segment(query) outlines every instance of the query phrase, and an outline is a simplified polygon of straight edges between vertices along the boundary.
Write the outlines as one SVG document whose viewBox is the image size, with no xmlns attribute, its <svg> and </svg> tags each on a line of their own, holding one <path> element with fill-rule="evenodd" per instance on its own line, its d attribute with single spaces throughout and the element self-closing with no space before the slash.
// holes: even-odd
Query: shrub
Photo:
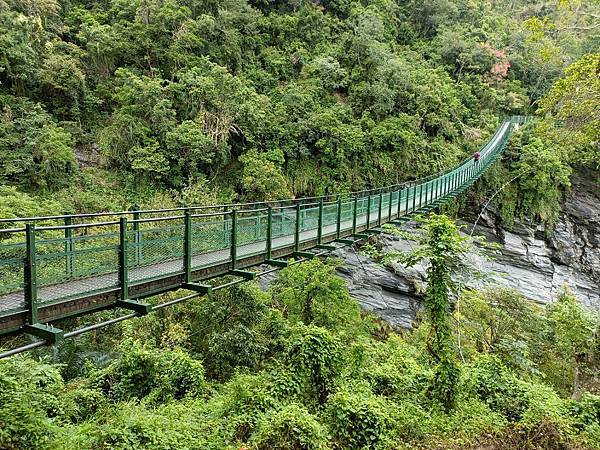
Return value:
<svg viewBox="0 0 600 450">
<path fill-rule="evenodd" d="M 277 280 L 273 283 L 271 291 L 275 300 L 281 303 L 285 308 L 288 318 L 293 322 L 302 322 L 307 325 L 311 324 L 337 331 L 344 331 L 352 336 L 361 331 L 360 308 L 357 302 L 351 298 L 344 281 L 335 274 L 337 263 L 332 260 L 324 262 L 316 258 L 310 261 L 284 269 Z"/>
<path fill-rule="evenodd" d="M 101 373 L 98 380 L 98 384 L 109 398 L 115 401 L 149 397 L 150 401 L 164 402 L 175 399 L 180 399 L 186 396 L 198 396 L 204 389 L 204 371 L 201 363 L 180 350 L 162 350 L 148 349 L 135 342 L 130 342 L 122 346 L 123 354 Z"/>
<path fill-rule="evenodd" d="M 550 388 L 542 384 L 528 382 L 518 379 L 498 358 L 491 356 L 485 356 L 476 361 L 471 367 L 465 378 L 465 387 L 467 395 L 474 395 L 486 403 L 491 410 L 499 413 L 511 422 L 519 422 L 535 423 L 545 418 L 549 418 L 553 420 L 560 420 L 565 412 L 565 406 L 556 393 Z"/>
<path fill-rule="evenodd" d="M 269 377 L 264 374 L 255 375 L 243 374 L 238 374 L 224 385 L 222 390 L 214 399 L 212 404 L 217 416 L 221 418 L 221 433 L 228 439 L 238 441 L 246 441 L 256 429 L 259 420 L 266 411 L 279 407 L 279 403 L 271 389 Z"/>
<path fill-rule="evenodd" d="M 332 390 L 334 382 L 340 370 L 342 361 L 339 343 L 331 333 L 322 328 L 311 326 L 305 327 L 298 327 L 299 334 L 292 343 L 287 357 L 290 369 L 308 397 L 315 399 L 320 404 L 324 404 Z"/>
<path fill-rule="evenodd" d="M 90 419 L 107 404 L 106 399 L 103 394 L 98 390 L 72 384 L 67 386 L 67 388 L 61 397 L 62 410 L 66 419 L 73 423 L 79 423 Z"/>
<path fill-rule="evenodd" d="M 82 435 L 93 435 L 92 448 L 117 450 L 152 449 L 170 449 L 223 448 L 223 444 L 209 444 L 210 437 L 206 429 L 206 420 L 201 414 L 200 405 L 194 403 L 190 404 L 173 404 L 154 409 L 150 409 L 143 406 L 130 403 L 123 403 L 108 416 L 106 420 L 97 424 L 92 428 L 81 428 Z M 78 436 L 71 438 L 76 441 Z"/>
<path fill-rule="evenodd" d="M 372 448 L 383 440 L 389 428 L 390 418 L 388 407 L 382 399 L 373 395 L 367 391 L 355 393 L 344 390 L 332 395 L 326 406 L 328 420 L 334 439 L 336 448 Z"/>
<path fill-rule="evenodd" d="M 51 366 L 34 362 L 30 357 L 13 357 L 0 361 L 0 448 L 11 449 L 41 449 L 46 448 L 56 429 L 53 419 L 60 411 L 58 395 L 64 386 L 58 370 Z"/>
<path fill-rule="evenodd" d="M 327 430 L 321 423 L 302 406 L 297 404 L 289 404 L 278 410 L 270 410 L 261 418 L 257 432 L 253 436 L 251 442 L 260 450 L 280 449 L 285 450 L 323 450 L 328 449 Z"/>
</svg>

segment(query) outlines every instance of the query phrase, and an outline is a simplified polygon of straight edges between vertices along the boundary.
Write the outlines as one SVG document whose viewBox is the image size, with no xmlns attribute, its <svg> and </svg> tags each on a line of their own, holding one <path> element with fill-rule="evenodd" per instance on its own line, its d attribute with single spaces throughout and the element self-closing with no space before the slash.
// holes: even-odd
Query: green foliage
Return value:
<svg viewBox="0 0 600 450">
<path fill-rule="evenodd" d="M 97 384 L 111 400 L 116 401 L 145 398 L 151 402 L 161 403 L 188 397 L 200 396 L 205 388 L 204 379 L 204 370 L 201 363 L 180 350 L 160 351 L 145 348 L 136 342 L 127 342 L 123 344 L 121 356 L 99 374 Z"/>
<path fill-rule="evenodd" d="M 565 75 L 555 83 L 541 103 L 540 113 L 548 115 L 540 125 L 542 135 L 547 139 L 557 143 L 569 155 L 571 160 L 579 164 L 585 164 L 596 168 L 600 167 L 600 154 L 597 143 L 600 139 L 600 116 L 597 112 L 600 108 L 600 81 L 597 74 L 600 69 L 600 53 L 591 53 L 583 57 L 565 69 Z"/>
<path fill-rule="evenodd" d="M 29 358 L 17 357 L 0 361 L 0 447 L 8 449 L 48 448 L 50 440 L 57 429 L 55 419 L 60 412 L 60 403 L 58 397 L 63 387 L 63 382 L 57 369 L 49 365 L 38 363 Z"/>
<path fill-rule="evenodd" d="M 0 94 L 0 182 L 18 184 L 27 188 L 50 189 L 56 189 L 67 185 L 76 170 L 75 154 L 72 147 L 73 137 L 67 130 L 53 122 L 49 114 L 44 111 L 41 106 L 23 98 L 14 98 Z"/>
<path fill-rule="evenodd" d="M 270 358 L 283 352 L 284 348 L 284 339 L 287 334 L 287 328 L 279 313 L 268 308 L 269 296 L 261 291 L 257 285 L 248 284 L 234 287 L 225 292 L 214 295 L 194 308 L 194 315 L 200 320 L 189 325 L 193 331 L 197 326 L 203 329 L 202 333 L 194 333 L 190 340 L 191 348 L 206 356 L 205 363 L 207 374 L 212 378 L 226 380 L 231 376 L 236 368 L 258 369 Z"/>
<path fill-rule="evenodd" d="M 0 446 L 11 449 L 31 448 L 202 449 L 281 448 L 294 449 L 367 448 L 468 448 L 483 445 L 502 448 L 597 448 L 600 414 L 598 397 L 587 391 L 597 371 L 593 364 L 595 318 L 566 293 L 546 309 L 523 305 L 524 299 L 507 290 L 463 293 L 460 315 L 455 309 L 456 326 L 461 328 L 461 348 L 466 362 L 451 361 L 460 372 L 455 380 L 453 408 L 447 411 L 436 396 L 431 396 L 441 364 L 430 355 L 432 322 L 421 323 L 416 330 L 399 334 L 382 332 L 369 316 L 353 320 L 363 331 L 351 334 L 343 322 L 330 322 L 326 328 L 281 316 L 288 306 L 274 300 L 281 291 L 264 292 L 255 284 L 246 284 L 161 311 L 162 318 L 152 314 L 78 341 L 72 348 L 53 351 L 54 360 L 68 366 L 50 366 L 29 356 L 0 360 Z M 327 269 L 327 264 L 310 262 L 286 268 L 286 288 L 298 290 L 309 282 L 313 272 Z M 572 383 L 572 373 L 553 371 L 557 362 L 582 369 L 579 394 L 563 400 L 549 384 Z M 420 254 L 444 252 L 449 260 L 464 244 L 441 239 L 442 247 L 417 250 Z M 323 285 L 336 287 L 334 272 L 318 276 Z M 446 219 L 434 218 L 430 225 L 433 230 L 448 230 Z M 520 338 L 528 352 L 516 353 L 509 351 Z M 72 362 L 79 351 L 81 360 L 89 359 L 84 370 Z M 93 360 L 103 357 L 111 361 L 102 368 L 94 368 Z M 213 381 L 205 381 L 203 365 L 206 369 Z M 332 303 L 340 290 L 331 289 Z M 70 379 L 65 386 L 60 370 Z M 579 358 L 584 348 L 589 352 L 585 358 Z"/>
<path fill-rule="evenodd" d="M 381 399 L 369 393 L 346 391 L 337 391 L 327 402 L 326 408 L 329 418 L 331 431 L 334 437 L 335 448 L 374 448 L 384 440 L 391 421 L 389 406 Z"/>
<path fill-rule="evenodd" d="M 19 192 L 16 187 L 0 186 L 0 217 L 8 219 L 15 218 L 54 215 L 59 215 L 63 213 L 60 202 L 50 200 L 42 201 L 25 193 Z M 15 224 L 9 222 L 0 224 L 1 228 L 10 228 Z"/>
<path fill-rule="evenodd" d="M 433 215 L 424 222 L 424 231 L 421 240 L 421 245 L 405 258 L 409 267 L 424 259 L 428 260 L 427 278 L 428 284 L 425 300 L 425 309 L 430 327 L 430 332 L 427 344 L 429 353 L 437 365 L 431 385 L 431 393 L 444 407 L 448 411 L 453 408 L 457 392 L 457 383 L 460 372 L 456 361 L 456 357 L 449 319 L 450 301 L 449 293 L 452 284 L 451 273 L 461 255 L 465 253 L 467 248 L 465 239 L 459 235 L 457 226 L 446 216 Z"/>
<path fill-rule="evenodd" d="M 467 386 L 467 391 L 472 393 L 489 405 L 492 410 L 502 414 L 507 420 L 515 422 L 520 421 L 524 423 L 535 423 L 547 418 L 559 421 L 564 414 L 565 405 L 551 388 L 537 383 L 531 383 L 521 380 L 512 373 L 496 358 L 487 355 L 475 361 L 465 376 L 465 382 Z"/>
<path fill-rule="evenodd" d="M 103 7 L 77 0 L 61 7 L 54 1 L 34 3 L 6 1 L 0 10 L 0 76 L 3 117 L 0 144 L 17 152 L 0 152 L 5 173 L 0 173 L 0 181 L 27 187 L 57 189 L 75 181 L 74 149 L 82 165 L 89 165 L 88 156 L 99 151 L 103 157 L 90 163 L 115 172 L 132 183 L 179 190 L 198 178 L 228 178 L 224 184 L 253 200 L 354 189 L 411 179 L 454 164 L 481 142 L 481 137 L 500 113 L 522 112 L 528 103 L 525 93 L 537 100 L 560 75 L 564 64 L 593 49 L 593 40 L 583 28 L 573 37 L 560 28 L 574 17 L 585 24 L 585 15 L 571 13 L 559 5 L 495 2 L 473 6 L 465 0 L 361 3 L 355 0 L 308 2 L 229 1 L 217 7 L 215 2 L 182 1 L 156 2 L 109 0 Z M 553 35 L 558 29 L 569 45 L 556 45 Z"/>
<path fill-rule="evenodd" d="M 347 329 L 349 333 L 360 332 L 360 310 L 350 296 L 343 280 L 335 275 L 337 263 L 333 260 L 324 262 L 316 258 L 297 267 L 282 270 L 280 275 L 271 288 L 275 300 L 283 305 L 288 318 L 293 322 L 300 321 L 307 325 L 311 324 L 332 329 Z"/>
<path fill-rule="evenodd" d="M 295 404 L 285 405 L 281 410 L 271 411 L 267 412 L 259 423 L 259 427 L 252 441 L 257 449 L 263 450 L 275 448 L 285 449 L 310 450 L 324 450 L 329 448 L 326 428 L 312 415 L 302 406 Z"/>
<path fill-rule="evenodd" d="M 291 197 L 291 193 L 287 185 L 287 182 L 280 168 L 274 162 L 267 159 L 266 155 L 255 152 L 249 152 L 239 158 L 243 165 L 241 186 L 249 201 L 264 200 L 262 201 L 274 200 Z"/>
<path fill-rule="evenodd" d="M 296 335 L 292 337 L 287 357 L 287 361 L 293 377 L 303 393 L 310 399 L 315 399 L 318 404 L 324 404 L 333 390 L 335 380 L 341 369 L 342 355 L 339 340 L 325 329 L 313 326 L 299 326 Z"/>
<path fill-rule="evenodd" d="M 514 169 L 524 174 L 518 180 L 520 190 L 518 210 L 523 214 L 532 213 L 537 215 L 544 222 L 552 223 L 556 220 L 560 207 L 559 203 L 562 191 L 571 186 L 569 180 L 572 170 L 561 160 L 559 152 L 555 149 L 544 144 L 540 139 L 536 138 L 521 147 L 518 161 L 514 164 Z"/>
<path fill-rule="evenodd" d="M 598 315 L 584 309 L 573 294 L 565 288 L 554 302 L 550 303 L 545 314 L 546 318 L 542 331 L 543 339 L 539 349 L 542 369 L 548 375 L 548 382 L 562 392 L 576 396 L 581 395 L 583 380 L 592 375 L 595 370 L 594 358 L 598 348 Z"/>
<path fill-rule="evenodd" d="M 517 292 L 509 289 L 500 289 L 494 288 L 482 292 L 468 291 L 462 294 L 460 300 L 460 311 L 455 311 L 462 354 L 466 357 L 475 357 L 476 353 L 493 353 L 513 369 L 525 373 L 537 371 L 532 359 L 532 343 L 543 324 L 543 320 L 540 309 L 528 301 Z"/>
</svg>

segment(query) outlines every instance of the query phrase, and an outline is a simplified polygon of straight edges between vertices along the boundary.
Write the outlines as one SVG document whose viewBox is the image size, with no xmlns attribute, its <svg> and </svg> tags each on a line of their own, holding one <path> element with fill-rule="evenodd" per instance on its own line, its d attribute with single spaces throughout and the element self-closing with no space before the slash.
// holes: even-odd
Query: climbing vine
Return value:
<svg viewBox="0 0 600 450">
<path fill-rule="evenodd" d="M 425 309 L 430 326 L 427 342 L 428 353 L 436 364 L 433 378 L 429 391 L 432 397 L 439 401 L 446 411 L 450 411 L 455 405 L 458 381 L 460 373 L 456 359 L 456 355 L 449 318 L 451 306 L 450 301 L 450 293 L 453 286 L 451 275 L 452 271 L 461 264 L 460 257 L 467 251 L 467 239 L 460 236 L 458 226 L 445 215 L 433 215 L 423 222 L 422 233 L 419 237 L 420 245 L 402 258 L 408 266 L 412 266 L 422 261 L 428 261 L 427 277 L 428 285 L 425 297 Z"/>
</svg>

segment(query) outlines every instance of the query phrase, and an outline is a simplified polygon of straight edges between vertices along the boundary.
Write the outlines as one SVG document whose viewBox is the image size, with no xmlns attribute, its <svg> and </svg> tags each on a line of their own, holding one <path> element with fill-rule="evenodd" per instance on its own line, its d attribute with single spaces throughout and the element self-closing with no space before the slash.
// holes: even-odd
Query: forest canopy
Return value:
<svg viewBox="0 0 600 450">
<path fill-rule="evenodd" d="M 209 181 L 222 200 L 278 198 L 336 192 L 401 182 L 447 168 L 486 141 L 502 115 L 540 111 L 551 119 L 537 133 L 552 137 L 555 123 L 568 122 L 559 139 L 551 139 L 563 148 L 579 148 L 561 158 L 568 165 L 598 166 L 597 107 L 597 85 L 598 45 L 596 1 L 531 2 L 510 0 L 474 3 L 467 0 L 352 1 L 168 0 L 101 1 L 7 0 L 0 2 L 0 182 L 31 194 L 63 199 L 63 210 L 85 211 L 111 204 L 153 203 L 156 192 L 180 191 Z M 106 178 L 120 195 L 109 195 L 88 186 L 106 184 Z M 566 103 L 561 100 L 580 84 L 588 87 Z"/>
</svg>

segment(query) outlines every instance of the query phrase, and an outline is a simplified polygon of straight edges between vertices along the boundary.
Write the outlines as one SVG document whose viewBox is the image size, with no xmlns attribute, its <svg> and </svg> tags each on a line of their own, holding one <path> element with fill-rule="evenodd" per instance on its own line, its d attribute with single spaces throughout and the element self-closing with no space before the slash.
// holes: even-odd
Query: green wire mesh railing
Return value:
<svg viewBox="0 0 600 450">
<path fill-rule="evenodd" d="M 0 316 L 16 312 L 27 312 L 29 324 L 37 320 L 37 308 L 71 299 L 84 298 L 96 293 L 120 290 L 122 298 L 127 296 L 128 288 L 147 282 L 227 263 L 235 269 L 237 259 L 257 255 L 270 255 L 271 251 L 317 239 L 318 243 L 325 237 L 338 236 L 344 232 L 371 228 L 445 201 L 457 195 L 479 178 L 500 155 L 515 126 L 528 120 L 521 116 L 513 116 L 502 123 L 488 143 L 480 151 L 480 161 L 469 158 L 453 169 L 419 180 L 385 188 L 342 195 L 274 202 L 153 210 L 0 220 L 0 253 Z M 94 221 L 116 216 L 120 220 Z M 19 223 L 26 223 L 26 227 L 18 228 Z"/>
</svg>

